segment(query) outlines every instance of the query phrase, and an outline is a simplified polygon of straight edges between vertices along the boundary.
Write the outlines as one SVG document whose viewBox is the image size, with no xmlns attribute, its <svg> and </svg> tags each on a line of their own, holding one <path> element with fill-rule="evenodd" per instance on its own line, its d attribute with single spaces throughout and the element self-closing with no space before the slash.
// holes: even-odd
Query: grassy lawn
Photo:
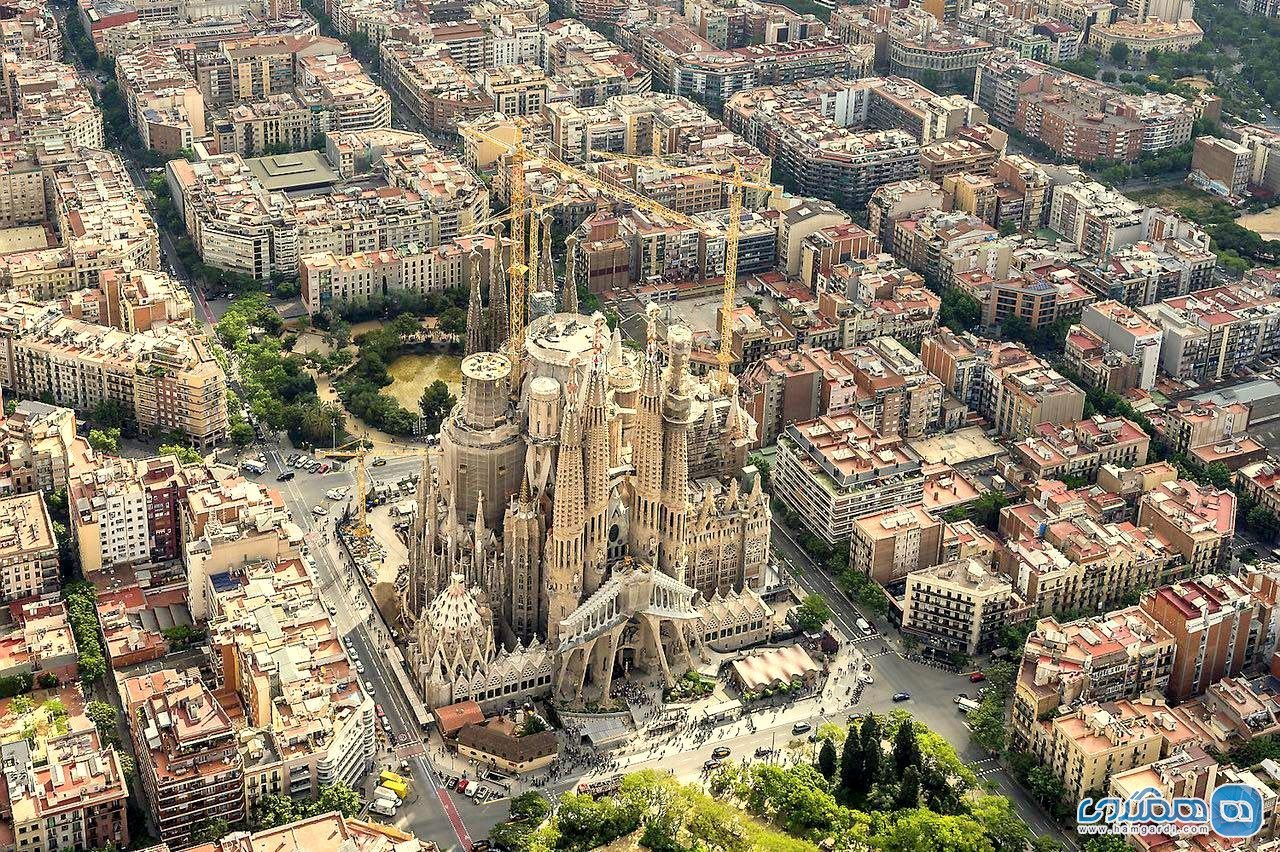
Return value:
<svg viewBox="0 0 1280 852">
<path fill-rule="evenodd" d="M 1207 212 L 1218 198 L 1187 186 L 1177 185 L 1130 192 L 1121 191 L 1133 200 L 1146 205 L 1171 208 L 1176 210 L 1180 208 L 1190 208 L 1197 213 Z"/>
</svg>

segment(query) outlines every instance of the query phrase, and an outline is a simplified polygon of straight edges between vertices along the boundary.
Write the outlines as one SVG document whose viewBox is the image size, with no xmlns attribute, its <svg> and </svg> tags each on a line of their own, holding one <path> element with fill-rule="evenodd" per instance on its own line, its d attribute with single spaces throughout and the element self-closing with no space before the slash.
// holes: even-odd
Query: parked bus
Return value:
<svg viewBox="0 0 1280 852">
<path fill-rule="evenodd" d="M 960 712 L 967 714 L 975 710 L 979 709 L 980 705 L 978 702 L 966 698 L 962 698 L 955 701 Z"/>
</svg>

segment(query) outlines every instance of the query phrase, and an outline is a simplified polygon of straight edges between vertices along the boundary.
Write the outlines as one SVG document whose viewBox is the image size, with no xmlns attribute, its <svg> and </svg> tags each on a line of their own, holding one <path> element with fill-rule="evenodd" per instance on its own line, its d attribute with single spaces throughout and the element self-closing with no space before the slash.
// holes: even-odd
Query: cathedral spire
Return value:
<svg viewBox="0 0 1280 852">
<path fill-rule="evenodd" d="M 467 337 L 465 354 L 469 355 L 486 350 L 486 338 L 487 338 L 480 291 L 480 257 L 478 252 L 472 251 L 468 257 L 468 265 L 470 281 L 470 291 L 467 318 Z"/>
<path fill-rule="evenodd" d="M 577 252 L 578 238 L 570 234 L 566 239 L 566 269 L 561 310 L 570 313 L 579 313 L 577 278 Z"/>
<path fill-rule="evenodd" d="M 582 596 L 583 571 L 584 495 L 582 441 L 582 426 L 578 409 L 576 382 L 572 377 L 560 425 L 560 445 L 557 463 L 552 511 L 552 529 L 545 560 L 545 613 L 547 642 L 554 646 L 557 642 L 559 625 L 578 605 Z"/>
<path fill-rule="evenodd" d="M 490 332 L 490 342 L 493 351 L 502 351 L 508 339 L 510 330 L 510 320 L 505 278 L 502 269 L 503 239 L 503 225 L 499 222 L 494 225 L 493 246 L 490 253 L 489 264 L 489 309 L 488 316 Z"/>
<path fill-rule="evenodd" d="M 686 390 L 686 372 L 692 345 L 692 335 L 686 326 L 671 326 L 668 330 L 669 365 L 663 411 L 664 437 L 662 500 L 659 522 L 660 538 L 660 568 L 683 583 L 687 567 L 686 527 L 688 512 L 688 459 L 687 430 L 692 418 L 692 401 Z"/>
<path fill-rule="evenodd" d="M 584 503 L 586 527 L 585 531 L 584 554 L 586 560 L 584 590 L 587 595 L 593 594 L 603 581 L 606 569 L 607 519 L 609 499 L 608 471 L 610 452 L 605 372 L 606 371 L 599 333 L 596 340 L 596 349 L 588 376 L 584 417 Z"/>
<path fill-rule="evenodd" d="M 658 356 L 656 326 L 658 306 L 651 304 L 647 307 L 648 327 L 648 346 L 641 379 L 641 385 L 632 446 L 632 458 L 635 472 L 632 489 L 628 535 L 629 550 L 638 557 L 653 564 L 658 564 L 659 519 L 663 482 L 663 437 L 661 368 Z"/>
</svg>

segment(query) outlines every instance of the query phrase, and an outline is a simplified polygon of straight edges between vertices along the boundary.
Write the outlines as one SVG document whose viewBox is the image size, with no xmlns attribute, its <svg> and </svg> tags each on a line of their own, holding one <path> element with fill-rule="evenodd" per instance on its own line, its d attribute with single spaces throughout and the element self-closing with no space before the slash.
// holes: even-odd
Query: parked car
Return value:
<svg viewBox="0 0 1280 852">
<path fill-rule="evenodd" d="M 326 507 L 320 505 L 312 506 L 312 513 L 318 516 L 324 516 L 328 514 L 328 511 Z"/>
<path fill-rule="evenodd" d="M 276 477 L 277 481 L 284 482 L 289 481 L 295 478 L 295 472 L 291 470 L 287 470 L 282 472 Z"/>
<path fill-rule="evenodd" d="M 375 457 L 370 462 L 371 466 L 376 467 L 383 466 L 387 464 L 387 459 L 380 457 Z"/>
<path fill-rule="evenodd" d="M 723 764 L 719 759 L 711 758 L 704 762 L 704 771 L 710 772 L 719 768 Z"/>
<path fill-rule="evenodd" d="M 455 776 L 449 776 L 446 783 L 446 788 L 450 790 L 455 790 L 460 783 L 465 783 Z"/>
<path fill-rule="evenodd" d="M 379 718 L 385 717 L 385 712 L 380 704 L 375 704 L 375 708 L 376 714 Z"/>
<path fill-rule="evenodd" d="M 321 474 L 329 473 L 330 467 L 331 466 L 327 463 L 322 463 L 317 471 Z"/>
<path fill-rule="evenodd" d="M 365 671 L 365 666 L 364 668 L 363 663 L 358 660 L 354 661 L 354 667 L 358 675 L 363 675 Z"/>
<path fill-rule="evenodd" d="M 902 702 L 907 701 L 911 699 L 910 693 L 906 692 L 898 692 L 893 694 L 892 699 L 895 702 Z"/>
<path fill-rule="evenodd" d="M 794 724 L 792 728 L 792 735 L 798 735 L 806 733 L 810 731 L 812 726 L 807 722 L 800 721 Z"/>
<path fill-rule="evenodd" d="M 974 671 L 969 677 L 970 682 L 977 683 L 982 682 L 986 680 L 985 674 L 980 671 Z"/>
<path fill-rule="evenodd" d="M 864 672 L 859 674 L 858 679 L 861 683 L 868 685 L 873 684 L 874 680 L 873 676 L 869 674 Z"/>
</svg>

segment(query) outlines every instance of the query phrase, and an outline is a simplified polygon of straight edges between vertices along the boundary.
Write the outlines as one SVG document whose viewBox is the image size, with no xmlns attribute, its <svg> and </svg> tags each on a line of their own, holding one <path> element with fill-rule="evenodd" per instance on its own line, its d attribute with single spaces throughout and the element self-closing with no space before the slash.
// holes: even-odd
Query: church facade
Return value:
<svg viewBox="0 0 1280 852">
<path fill-rule="evenodd" d="M 469 698 L 489 702 L 548 693 L 567 706 L 603 706 L 617 677 L 649 676 L 670 685 L 707 653 L 706 637 L 716 636 L 716 651 L 731 645 L 738 632 L 724 633 L 725 612 L 752 629 L 739 631 L 758 642 L 772 613 L 757 592 L 765 581 L 771 530 L 769 503 L 757 477 L 747 485 L 740 479 L 756 424 L 738 404 L 736 388 L 694 376 L 689 369 L 692 339 L 687 327 L 673 325 L 661 340 L 652 310 L 646 350 L 628 349 L 599 313 L 591 318 L 572 311 L 545 314 L 531 321 L 521 347 L 506 345 L 499 323 L 483 323 L 478 293 L 473 293 L 472 314 L 489 333 L 470 336 L 469 350 L 485 345 L 504 351 L 474 351 L 463 360 L 463 397 L 442 425 L 440 447 L 424 464 L 414 522 L 409 531 L 409 573 L 402 612 L 411 637 L 408 655 L 426 703 L 431 707 Z"/>
</svg>

